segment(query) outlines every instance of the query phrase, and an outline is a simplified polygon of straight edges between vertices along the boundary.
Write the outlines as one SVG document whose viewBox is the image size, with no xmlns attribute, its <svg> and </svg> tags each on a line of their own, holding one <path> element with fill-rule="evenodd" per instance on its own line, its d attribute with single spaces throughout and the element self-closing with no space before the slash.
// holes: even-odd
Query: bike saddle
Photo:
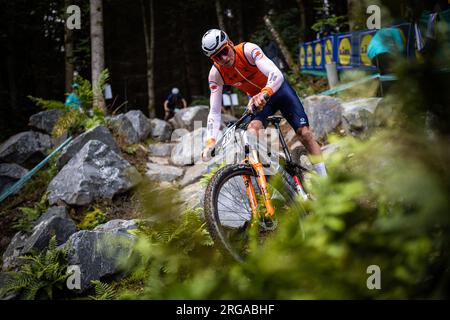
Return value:
<svg viewBox="0 0 450 320">
<path fill-rule="evenodd" d="M 267 119 L 268 122 L 272 124 L 276 124 L 280 123 L 283 118 L 282 116 L 275 115 L 273 116 L 269 116 Z"/>
</svg>

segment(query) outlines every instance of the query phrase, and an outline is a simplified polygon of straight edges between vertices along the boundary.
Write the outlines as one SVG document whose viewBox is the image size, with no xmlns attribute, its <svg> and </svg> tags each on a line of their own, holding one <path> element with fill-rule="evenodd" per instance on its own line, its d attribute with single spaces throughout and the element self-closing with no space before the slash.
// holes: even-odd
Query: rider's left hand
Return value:
<svg viewBox="0 0 450 320">
<path fill-rule="evenodd" d="M 252 107 L 254 107 L 255 111 L 261 111 L 264 107 L 266 105 L 266 101 L 264 97 L 264 93 L 262 91 L 251 98 L 248 104 L 247 109 L 250 111 L 248 112 L 252 112 Z"/>
</svg>

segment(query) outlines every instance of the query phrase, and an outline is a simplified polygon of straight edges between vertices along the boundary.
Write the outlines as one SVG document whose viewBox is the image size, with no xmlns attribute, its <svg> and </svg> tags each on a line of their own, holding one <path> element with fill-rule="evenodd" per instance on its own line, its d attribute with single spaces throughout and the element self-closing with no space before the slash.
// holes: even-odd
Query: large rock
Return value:
<svg viewBox="0 0 450 320">
<path fill-rule="evenodd" d="M 179 194 L 179 198 L 183 200 L 183 206 L 182 204 L 183 209 L 188 209 L 203 208 L 205 189 L 206 188 L 202 186 L 200 182 L 196 182 L 196 183 L 191 184 L 182 189 Z"/>
<path fill-rule="evenodd" d="M 137 170 L 108 146 L 102 142 L 97 140 L 91 140 L 70 160 L 50 183 L 48 189 L 47 188 L 49 203 L 53 204 L 60 200 L 70 205 L 86 205 L 98 199 L 112 199 L 114 195 L 125 192 L 129 190 L 139 183 L 141 177 Z"/>
<path fill-rule="evenodd" d="M 15 135 L 9 138 L 7 141 L 0 145 L 0 162 L 15 163 L 23 166 L 29 169 L 33 167 L 46 157 L 47 154 L 52 145 L 50 136 L 48 135 L 32 131 L 27 131 Z"/>
<path fill-rule="evenodd" d="M 326 137 L 326 135 L 338 127 L 341 124 L 342 108 L 340 100 L 332 97 L 324 96 L 310 96 L 304 100 L 304 108 L 309 120 L 310 126 L 316 139 L 322 139 Z"/>
<path fill-rule="evenodd" d="M 16 164 L 15 164 L 4 163 L 0 164 L 0 193 L 1 193 L 21 178 L 28 173 L 28 170 Z"/>
<path fill-rule="evenodd" d="M 186 187 L 186 186 L 196 182 L 199 181 L 204 174 L 208 173 L 209 169 L 209 164 L 207 163 L 200 163 L 193 166 L 188 167 L 183 177 L 180 182 L 180 186 L 182 187 Z"/>
<path fill-rule="evenodd" d="M 148 171 L 147 169 L 146 175 L 153 180 L 158 181 L 164 181 L 171 182 L 179 178 L 183 175 L 183 169 L 177 167 L 157 164 L 155 163 L 148 163 L 147 166 Z"/>
<path fill-rule="evenodd" d="M 342 115 L 342 123 L 343 127 L 347 134 L 356 135 L 363 133 L 375 125 L 374 115 L 381 98 L 367 98 L 363 99 L 359 99 L 344 103 L 342 105 L 343 110 Z"/>
<path fill-rule="evenodd" d="M 192 132 L 181 137 L 180 142 L 173 148 L 171 156 L 171 162 L 176 165 L 182 166 L 183 165 L 191 165 L 198 161 L 201 157 L 201 153 L 203 149 L 206 144 L 206 128 L 200 128 Z"/>
<path fill-rule="evenodd" d="M 172 150 L 175 145 L 174 144 L 164 143 L 156 143 L 158 144 L 153 144 L 149 145 L 149 151 L 152 156 L 161 157 L 170 157 L 171 155 Z"/>
<path fill-rule="evenodd" d="M 221 129 L 228 127 L 228 124 L 236 122 L 238 119 L 235 117 L 231 115 L 227 114 L 222 114 L 221 117 Z"/>
<path fill-rule="evenodd" d="M 171 136 L 173 129 L 171 125 L 167 122 L 166 121 L 159 119 L 155 118 L 151 120 L 150 119 L 151 127 L 151 137 L 158 141 L 164 142 L 165 141 L 170 141 Z"/>
<path fill-rule="evenodd" d="M 130 121 L 134 129 L 137 133 L 137 134 L 139 141 L 142 141 L 148 138 L 150 133 L 152 129 L 152 125 L 151 124 L 150 119 L 145 116 L 142 111 L 138 110 L 132 110 L 128 112 L 125 115 Z"/>
<path fill-rule="evenodd" d="M 146 139 L 149 135 L 151 131 L 151 124 L 149 119 L 139 110 L 132 110 L 125 114 L 121 114 L 114 117 L 108 118 L 107 123 L 118 135 L 124 139 L 126 143 L 130 144 L 134 144 Z"/>
<path fill-rule="evenodd" d="M 103 225 L 99 225 L 95 229 L 90 231 L 86 230 L 79 231 L 71 236 L 64 246 L 68 249 L 68 261 L 69 265 L 75 265 L 79 267 L 81 272 L 81 293 L 92 286 L 91 281 L 101 279 L 102 277 L 114 275 L 121 271 L 120 266 L 121 262 L 125 260 L 131 256 L 136 236 L 128 231 L 137 229 L 137 225 L 134 221 L 120 220 L 112 220 Z"/>
<path fill-rule="evenodd" d="M 194 106 L 185 108 L 176 113 L 174 117 L 172 122 L 175 129 L 184 128 L 191 131 L 200 127 L 206 127 L 209 110 L 209 106 Z"/>
<path fill-rule="evenodd" d="M 97 140 L 102 142 L 108 146 L 112 150 L 118 154 L 120 154 L 120 150 L 115 141 L 113 136 L 109 130 L 105 126 L 99 125 L 89 130 L 78 136 L 67 146 L 62 150 L 56 164 L 59 170 L 76 154 L 83 148 L 86 143 L 92 140 Z"/>
<path fill-rule="evenodd" d="M 61 207 L 50 207 L 47 212 L 38 219 L 30 235 L 23 232 L 18 232 L 13 238 L 3 256 L 3 269 L 5 270 L 14 266 L 20 263 L 20 260 L 16 257 L 27 254 L 34 250 L 42 251 L 47 247 L 52 236 L 55 235 L 56 239 L 58 245 L 63 244 L 72 234 L 76 232 L 76 225 L 68 215 L 65 207 L 59 206 Z"/>
<path fill-rule="evenodd" d="M 54 127 L 56 123 L 63 113 L 63 110 L 57 109 L 53 109 L 51 110 L 46 110 L 38 113 L 31 116 L 29 120 L 29 126 L 46 133 L 51 134 Z"/>
</svg>

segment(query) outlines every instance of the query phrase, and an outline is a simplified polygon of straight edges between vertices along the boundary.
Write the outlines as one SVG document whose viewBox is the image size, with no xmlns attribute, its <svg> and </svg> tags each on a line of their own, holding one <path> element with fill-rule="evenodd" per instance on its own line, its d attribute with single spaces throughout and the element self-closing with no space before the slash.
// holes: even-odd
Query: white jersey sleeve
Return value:
<svg viewBox="0 0 450 320">
<path fill-rule="evenodd" d="M 279 69 L 263 52 L 261 48 L 257 45 L 253 43 L 247 42 L 244 47 L 244 53 L 246 57 L 250 63 L 256 65 L 258 68 L 268 79 L 266 86 L 270 88 L 274 94 L 279 88 L 280 88 L 284 80 L 283 74 Z"/>
<path fill-rule="evenodd" d="M 212 139 L 216 139 L 220 129 L 221 114 L 222 100 L 222 95 L 223 87 L 224 83 L 222 77 L 219 72 L 215 66 L 213 66 L 210 71 L 208 79 L 209 83 L 210 93 L 210 109 L 207 122 L 207 138 L 209 142 Z"/>
</svg>

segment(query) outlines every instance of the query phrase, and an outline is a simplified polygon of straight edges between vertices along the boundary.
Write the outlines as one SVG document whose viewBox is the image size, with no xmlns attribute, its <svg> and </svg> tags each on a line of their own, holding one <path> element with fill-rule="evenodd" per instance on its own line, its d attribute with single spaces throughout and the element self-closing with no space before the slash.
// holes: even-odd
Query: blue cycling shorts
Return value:
<svg viewBox="0 0 450 320">
<path fill-rule="evenodd" d="M 296 132 L 300 127 L 309 126 L 308 118 L 304 110 L 302 103 L 294 90 L 290 85 L 287 80 L 284 80 L 283 84 L 269 100 L 262 110 L 256 113 L 254 120 L 258 120 L 262 122 L 265 128 L 268 125 L 267 118 L 275 113 L 279 110 L 282 115 Z"/>
</svg>

